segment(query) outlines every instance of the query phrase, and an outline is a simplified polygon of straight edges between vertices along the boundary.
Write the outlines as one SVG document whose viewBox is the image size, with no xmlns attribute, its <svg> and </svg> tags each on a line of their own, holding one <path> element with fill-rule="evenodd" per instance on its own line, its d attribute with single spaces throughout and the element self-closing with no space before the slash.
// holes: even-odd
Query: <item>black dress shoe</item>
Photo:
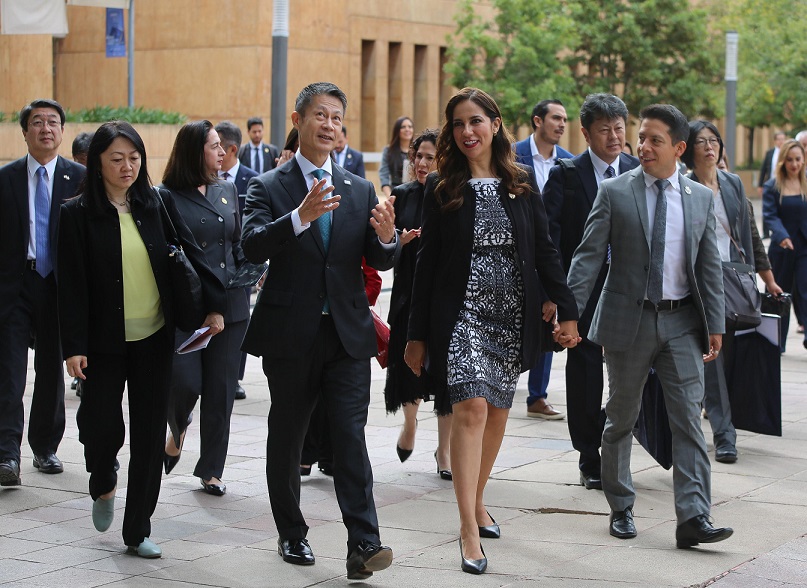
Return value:
<svg viewBox="0 0 807 588">
<path fill-rule="evenodd" d="M 64 468 L 62 463 L 54 453 L 50 453 L 46 454 L 38 455 L 35 454 L 33 458 L 33 466 L 41 472 L 48 474 L 53 474 L 62 473 Z"/>
<path fill-rule="evenodd" d="M 350 552 L 346 561 L 347 579 L 357 579 L 361 580 L 366 579 L 373 575 L 373 572 L 384 570 L 390 566 L 393 558 L 393 553 L 390 547 L 380 545 L 364 539 L 357 547 Z"/>
<path fill-rule="evenodd" d="M 580 474 L 580 484 L 584 486 L 587 489 L 593 489 L 602 490 L 602 483 L 601 479 L 599 475 L 591 475 L 581 471 Z"/>
<path fill-rule="evenodd" d="M 278 538 L 278 552 L 284 561 L 296 565 L 313 565 L 316 561 L 307 539 L 295 539 L 289 540 Z"/>
<path fill-rule="evenodd" d="M 736 449 L 732 448 L 726 448 L 722 449 L 716 449 L 715 454 L 715 461 L 723 463 L 734 463 L 738 460 L 738 455 Z"/>
<path fill-rule="evenodd" d="M 201 484 L 205 493 L 216 496 L 222 496 L 226 494 L 226 485 L 222 483 L 215 484 L 213 483 L 208 483 L 204 480 L 200 479 Z"/>
<path fill-rule="evenodd" d="M 235 399 L 237 400 L 246 399 L 246 393 L 243 387 L 239 384 L 236 386 L 235 395 Z"/>
<path fill-rule="evenodd" d="M 733 533 L 733 528 L 714 528 L 707 515 L 699 515 L 678 526 L 676 530 L 676 544 L 678 548 L 688 548 L 703 543 L 712 543 L 721 541 L 730 537 Z"/>
<path fill-rule="evenodd" d="M 319 469 L 324 475 L 328 476 L 333 477 L 334 473 L 332 463 L 325 461 L 319 461 Z"/>
<path fill-rule="evenodd" d="M 501 531 L 499 526 L 490 514 L 491 513 L 487 512 L 488 516 L 491 518 L 492 524 L 485 526 L 478 526 L 479 534 L 480 538 L 486 538 L 497 539 L 501 537 Z"/>
<path fill-rule="evenodd" d="M 0 461 L 0 486 L 16 486 L 21 484 L 19 462 L 14 459 L 8 459 Z"/>
<path fill-rule="evenodd" d="M 179 452 L 176 456 L 171 456 L 166 453 L 164 455 L 164 470 L 166 475 L 170 473 L 179 462 L 184 444 L 185 436 L 187 429 L 191 423 L 193 418 L 193 413 L 190 413 L 186 426 L 180 435 Z"/>
<path fill-rule="evenodd" d="M 299 469 L 300 476 L 309 476 L 311 472 L 312 466 L 310 465 L 301 465 L 300 464 Z"/>
<path fill-rule="evenodd" d="M 612 536 L 623 539 L 627 539 L 636 537 L 637 533 L 633 518 L 632 508 L 628 508 L 623 511 L 612 511 L 610 519 L 610 527 L 609 531 Z"/>
<path fill-rule="evenodd" d="M 460 537 L 459 543 L 461 555 L 461 571 L 472 574 L 479 575 L 485 572 L 487 567 L 487 559 L 484 553 L 484 549 L 480 546 L 484 558 L 475 560 L 465 558 L 462 549 L 462 541 Z"/>
</svg>

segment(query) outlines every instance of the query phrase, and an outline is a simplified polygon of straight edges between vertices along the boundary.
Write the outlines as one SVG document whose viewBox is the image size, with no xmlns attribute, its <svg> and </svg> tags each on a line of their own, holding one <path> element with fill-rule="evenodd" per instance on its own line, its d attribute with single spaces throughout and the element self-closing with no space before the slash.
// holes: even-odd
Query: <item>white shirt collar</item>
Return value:
<svg viewBox="0 0 807 588">
<path fill-rule="evenodd" d="M 304 157 L 298 149 L 295 154 L 295 158 L 304 176 L 313 176 L 313 171 L 317 169 L 323 169 L 329 177 L 333 177 L 331 162 L 332 162 L 332 157 L 327 157 L 324 163 L 321 167 L 318 167 Z"/>
<path fill-rule="evenodd" d="M 619 156 L 610 164 L 605 162 L 596 155 L 589 146 L 588 151 L 591 158 L 593 167 L 600 177 L 605 177 L 605 172 L 609 166 L 613 168 L 616 176 L 620 175 L 619 160 Z"/>
<path fill-rule="evenodd" d="M 29 177 L 35 177 L 37 170 L 42 165 L 33 158 L 29 153 L 27 157 L 27 162 Z M 46 170 L 46 178 L 51 182 L 53 180 L 58 157 L 55 157 L 44 166 Z"/>
<path fill-rule="evenodd" d="M 672 188 L 680 193 L 679 174 L 677 168 L 676 170 L 670 177 L 666 178 L 669 181 Z M 643 171 L 644 179 L 647 188 L 649 188 L 659 179 Z"/>
<path fill-rule="evenodd" d="M 221 169 L 218 173 L 219 177 L 222 177 L 225 172 L 229 174 L 229 177 L 234 179 L 237 173 L 240 166 L 240 161 L 236 158 L 235 164 L 228 170 Z"/>
<path fill-rule="evenodd" d="M 531 154 L 533 158 L 539 158 L 543 161 L 551 161 L 554 163 L 558 157 L 557 152 L 557 145 L 554 144 L 552 154 L 549 159 L 545 159 L 539 152 L 536 144 L 534 135 L 530 135 L 529 145 L 530 143 Z"/>
</svg>

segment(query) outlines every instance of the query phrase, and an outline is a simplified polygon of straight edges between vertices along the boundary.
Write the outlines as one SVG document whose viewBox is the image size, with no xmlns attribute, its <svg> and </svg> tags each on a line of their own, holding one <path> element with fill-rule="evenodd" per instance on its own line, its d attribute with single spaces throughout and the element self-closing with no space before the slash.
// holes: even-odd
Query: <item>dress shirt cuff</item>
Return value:
<svg viewBox="0 0 807 588">
<path fill-rule="evenodd" d="M 379 242 L 384 250 L 387 252 L 392 252 L 396 248 L 398 241 L 398 235 L 397 230 L 394 234 L 394 239 L 389 243 L 384 243 L 379 236 L 378 238 Z"/>
<path fill-rule="evenodd" d="M 311 223 L 302 224 L 299 213 L 299 209 L 294 209 L 291 213 L 291 218 L 294 232 L 295 236 L 299 236 L 302 232 L 311 227 Z"/>
</svg>

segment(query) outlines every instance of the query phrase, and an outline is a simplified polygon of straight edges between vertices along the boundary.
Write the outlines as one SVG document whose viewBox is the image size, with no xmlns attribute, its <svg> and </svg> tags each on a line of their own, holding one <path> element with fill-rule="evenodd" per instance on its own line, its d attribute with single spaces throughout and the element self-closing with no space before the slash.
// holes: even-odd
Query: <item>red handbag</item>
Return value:
<svg viewBox="0 0 807 588">
<path fill-rule="evenodd" d="M 379 364 L 382 368 L 386 368 L 388 363 L 388 353 L 390 333 L 390 329 L 386 322 L 371 308 L 371 312 L 376 333 L 378 351 L 376 357 Z"/>
</svg>

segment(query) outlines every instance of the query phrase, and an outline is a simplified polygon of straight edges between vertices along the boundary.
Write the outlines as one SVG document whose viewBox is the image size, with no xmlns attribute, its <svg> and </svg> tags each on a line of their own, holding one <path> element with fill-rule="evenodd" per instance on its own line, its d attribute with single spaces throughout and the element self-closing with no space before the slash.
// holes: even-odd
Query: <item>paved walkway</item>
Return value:
<svg viewBox="0 0 807 588">
<path fill-rule="evenodd" d="M 672 474 L 657 466 L 637 444 L 631 463 L 638 494 L 635 510 L 639 537 L 625 542 L 608 536 L 608 507 L 602 493 L 577 486 L 577 456 L 569 442 L 566 420 L 550 422 L 525 417 L 526 378 L 522 376 L 499 458 L 486 494 L 492 515 L 502 524 L 502 539 L 484 541 L 490 563 L 487 574 L 474 578 L 459 571 L 458 520 L 451 483 L 439 479 L 432 454 L 436 445 L 436 418 L 423 408 L 414 456 L 401 465 L 394 451 L 401 417 L 385 415 L 383 396 L 384 372 L 374 363 L 370 415 L 366 432 L 375 476 L 375 494 L 383 541 L 395 549 L 394 565 L 365 583 L 377 586 L 544 586 L 548 587 L 705 586 L 731 587 L 807 585 L 807 354 L 794 332 L 782 362 L 783 438 L 738 432 L 739 463 L 731 465 L 713 463 L 713 515 L 717 524 L 735 527 L 735 535 L 726 542 L 691 550 L 675 549 Z M 0 585 L 41 588 L 107 586 L 147 588 L 206 586 L 340 586 L 349 584 L 345 576 L 346 535 L 335 499 L 332 480 L 317 471 L 303 480 L 302 503 L 311 528 L 309 538 L 317 556 L 316 566 L 303 568 L 284 564 L 276 553 L 276 535 L 266 490 L 264 453 L 269 394 L 257 359 L 250 358 L 245 384 L 248 399 L 236 402 L 225 479 L 229 492 L 222 499 L 203 494 L 192 472 L 199 448 L 198 418 L 191 426 L 182 460 L 172 474 L 164 477 L 160 501 L 153 519 L 152 539 L 163 548 L 163 559 L 145 560 L 125 554 L 120 532 L 128 456 L 123 454 L 117 516 L 110 531 L 100 534 L 92 527 L 86 474 L 74 419 L 79 399 L 67 392 L 68 429 L 59 452 L 66 472 L 55 476 L 42 475 L 32 468 L 30 448 L 23 446 L 22 487 L 0 489 Z M 563 354 L 555 355 L 549 399 L 564 411 Z M 708 421 L 704 421 L 707 440 L 711 440 Z"/>
</svg>

